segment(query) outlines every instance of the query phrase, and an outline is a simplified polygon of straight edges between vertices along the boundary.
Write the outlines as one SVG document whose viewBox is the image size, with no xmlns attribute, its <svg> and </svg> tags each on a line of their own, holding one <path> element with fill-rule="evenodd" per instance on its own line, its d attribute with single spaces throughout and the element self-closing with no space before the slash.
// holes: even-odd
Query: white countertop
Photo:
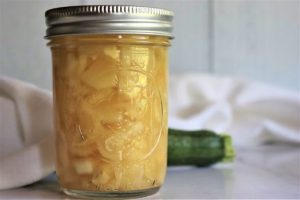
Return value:
<svg viewBox="0 0 300 200">
<path fill-rule="evenodd" d="M 158 193 L 152 196 L 143 199 L 232 199 L 250 198 L 263 199 L 300 199 L 300 147 L 289 145 L 284 146 L 272 145 L 268 145 L 263 147 L 258 147 L 254 149 L 238 148 L 237 153 L 237 158 L 235 164 L 218 165 L 207 168 L 185 167 L 176 167 L 168 168 L 167 178 L 165 184 Z M 21 188 L 10 190 L 0 191 L 0 199 L 73 199 L 60 192 L 56 181 L 56 177 L 53 175 L 37 183 Z"/>
</svg>

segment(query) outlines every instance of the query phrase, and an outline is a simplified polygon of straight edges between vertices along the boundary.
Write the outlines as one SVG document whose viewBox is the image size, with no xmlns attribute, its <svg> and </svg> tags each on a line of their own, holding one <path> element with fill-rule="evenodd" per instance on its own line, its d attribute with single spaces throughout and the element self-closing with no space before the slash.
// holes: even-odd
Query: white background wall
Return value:
<svg viewBox="0 0 300 200">
<path fill-rule="evenodd" d="M 293 90 L 300 91 L 300 0 L 147 0 L 104 0 L 100 1 L 92 0 L 66 0 L 62 1 L 54 0 L 49 1 L 29 0 L 0 0 L 0 74 L 18 78 L 35 84 L 44 88 L 51 89 L 51 58 L 50 51 L 46 46 L 47 41 L 43 39 L 45 32 L 44 11 L 50 8 L 62 6 L 82 4 L 131 4 L 166 8 L 175 11 L 174 32 L 175 38 L 172 42 L 173 46 L 170 51 L 170 73 L 193 72 L 212 73 L 227 75 L 262 81 Z"/>
</svg>

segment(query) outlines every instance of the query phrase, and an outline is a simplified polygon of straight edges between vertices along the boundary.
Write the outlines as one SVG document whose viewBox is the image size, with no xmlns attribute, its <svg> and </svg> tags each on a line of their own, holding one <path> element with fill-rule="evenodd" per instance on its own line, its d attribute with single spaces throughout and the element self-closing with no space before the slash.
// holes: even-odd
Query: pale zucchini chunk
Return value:
<svg viewBox="0 0 300 200">
<path fill-rule="evenodd" d="M 74 166 L 76 173 L 80 175 L 87 174 L 92 174 L 94 169 L 94 167 L 92 161 L 88 159 L 82 159 L 80 160 L 74 160 L 73 163 L 74 161 Z"/>
<path fill-rule="evenodd" d="M 97 170 L 95 170 L 91 181 L 92 181 L 93 184 L 99 188 L 100 187 L 106 184 L 109 184 L 115 177 L 113 167 L 112 165 L 104 162 L 99 162 L 97 166 Z"/>
<path fill-rule="evenodd" d="M 105 88 L 112 87 L 116 85 L 117 78 L 116 71 L 116 61 L 110 57 L 105 55 L 106 54 L 102 53 L 97 55 L 97 57 L 93 60 L 91 62 L 86 68 L 84 72 L 82 73 L 81 78 L 82 81 L 92 87 L 98 90 Z"/>
</svg>

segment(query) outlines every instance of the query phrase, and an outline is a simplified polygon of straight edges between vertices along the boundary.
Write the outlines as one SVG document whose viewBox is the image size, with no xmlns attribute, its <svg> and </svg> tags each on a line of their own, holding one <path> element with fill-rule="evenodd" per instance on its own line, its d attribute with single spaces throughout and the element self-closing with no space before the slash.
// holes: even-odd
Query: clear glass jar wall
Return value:
<svg viewBox="0 0 300 200">
<path fill-rule="evenodd" d="M 66 193 L 91 196 L 94 191 L 96 197 L 98 192 L 108 196 L 116 194 L 131 194 L 136 195 L 156 192 L 164 181 L 166 170 L 167 142 L 167 93 L 168 71 L 168 54 L 169 38 L 163 36 L 108 34 L 94 34 L 92 35 L 67 35 L 50 38 L 49 46 L 51 47 L 53 63 L 53 85 L 57 154 L 57 172 L 60 184 Z M 88 195 L 84 192 L 92 192 Z"/>
</svg>

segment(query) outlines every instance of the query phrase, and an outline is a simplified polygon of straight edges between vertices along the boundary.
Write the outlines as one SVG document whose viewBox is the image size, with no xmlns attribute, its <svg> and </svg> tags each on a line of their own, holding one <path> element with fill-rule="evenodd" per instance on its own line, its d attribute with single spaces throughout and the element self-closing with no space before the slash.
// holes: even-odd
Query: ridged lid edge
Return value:
<svg viewBox="0 0 300 200">
<path fill-rule="evenodd" d="M 51 17 L 55 17 L 76 16 L 82 16 L 105 14 L 125 14 L 142 15 L 163 16 L 174 16 L 173 12 L 165 9 L 148 7 L 139 6 L 121 5 L 86 5 L 82 6 L 75 6 L 63 7 L 55 8 L 48 10 L 44 13 L 46 18 Z"/>
<path fill-rule="evenodd" d="M 46 33 L 46 38 L 54 36 L 64 35 L 85 34 L 144 34 L 166 36 L 172 38 L 171 31 L 172 33 L 172 26 L 173 12 L 165 9 L 158 8 L 124 5 L 84 5 L 82 6 L 75 6 L 54 8 L 46 11 L 45 14 L 47 28 Z"/>
</svg>

